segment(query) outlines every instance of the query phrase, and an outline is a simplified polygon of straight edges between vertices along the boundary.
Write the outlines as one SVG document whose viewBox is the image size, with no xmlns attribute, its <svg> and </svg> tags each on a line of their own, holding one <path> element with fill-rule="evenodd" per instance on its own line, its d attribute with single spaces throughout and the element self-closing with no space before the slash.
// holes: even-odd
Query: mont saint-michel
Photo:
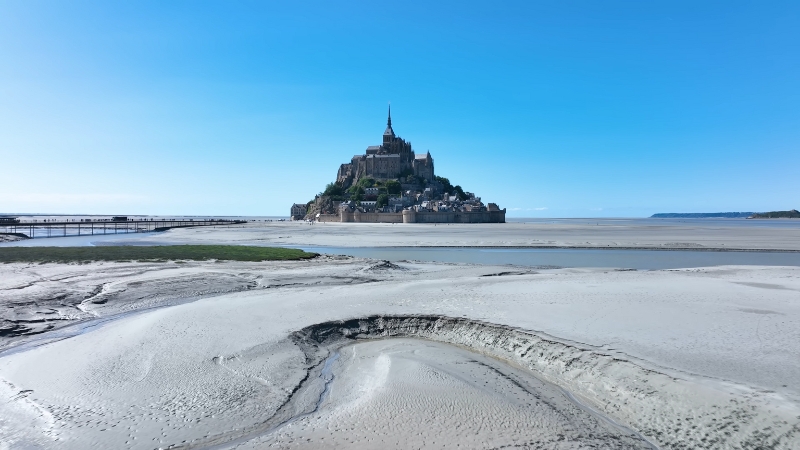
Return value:
<svg viewBox="0 0 800 450">
<path fill-rule="evenodd" d="M 291 216 L 293 220 L 315 220 L 321 222 L 443 223 L 504 223 L 506 210 L 500 208 L 494 203 L 485 204 L 473 193 L 467 192 L 459 185 L 454 185 L 446 178 L 435 175 L 433 158 L 428 150 L 425 154 L 416 154 L 409 142 L 396 135 L 392 126 L 391 109 L 389 109 L 387 123 L 380 145 L 368 146 L 364 154 L 355 155 L 349 163 L 341 164 L 335 182 L 329 183 L 323 192 L 307 203 L 297 203 L 291 206 Z"/>
</svg>

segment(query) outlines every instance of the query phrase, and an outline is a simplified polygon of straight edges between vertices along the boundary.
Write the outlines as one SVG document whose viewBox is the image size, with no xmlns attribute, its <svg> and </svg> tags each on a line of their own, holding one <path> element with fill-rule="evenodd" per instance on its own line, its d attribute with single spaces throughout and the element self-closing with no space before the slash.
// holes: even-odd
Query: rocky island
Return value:
<svg viewBox="0 0 800 450">
<path fill-rule="evenodd" d="M 349 163 L 342 164 L 339 168 L 336 181 L 327 185 L 324 191 L 307 203 L 297 203 L 291 206 L 291 219 L 296 220 L 313 220 L 321 222 L 421 223 L 504 223 L 506 210 L 500 208 L 494 203 L 483 204 L 481 198 L 457 185 L 453 186 L 448 179 L 434 174 L 434 162 L 430 152 L 416 155 L 410 143 L 396 135 L 392 127 L 391 110 L 389 110 L 387 126 L 382 138 L 382 145 L 368 146 L 364 154 L 354 156 Z"/>
</svg>

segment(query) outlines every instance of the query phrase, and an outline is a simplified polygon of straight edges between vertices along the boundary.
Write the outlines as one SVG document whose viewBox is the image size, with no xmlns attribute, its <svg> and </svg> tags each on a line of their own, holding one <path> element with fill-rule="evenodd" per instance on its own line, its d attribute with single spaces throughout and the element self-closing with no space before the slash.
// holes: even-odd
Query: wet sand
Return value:
<svg viewBox="0 0 800 450">
<path fill-rule="evenodd" d="M 24 238 L 22 237 L 11 234 L 6 234 L 0 233 L 0 243 L 13 242 L 24 240 Z"/>
<path fill-rule="evenodd" d="M 633 223 L 608 224 L 540 223 L 468 224 L 398 224 L 326 223 L 311 225 L 301 222 L 264 222 L 218 229 L 205 227 L 177 229 L 140 238 L 132 237 L 129 242 L 172 243 L 211 243 L 248 245 L 358 247 L 509 247 L 534 248 L 642 249 L 736 250 L 800 251 L 800 226 L 777 228 L 753 226 L 709 224 L 701 222 L 661 224 L 656 221 L 651 224 Z"/>
<path fill-rule="evenodd" d="M 727 267 L 643 272 L 590 269 L 535 270 L 460 264 L 392 263 L 350 258 L 323 258 L 305 262 L 239 263 L 204 262 L 0 265 L 0 295 L 5 323 L 23 324 L 30 330 L 1 337 L 5 352 L 0 359 L 0 440 L 23 448 L 226 448 L 232 443 L 242 447 L 335 445 L 368 447 L 382 439 L 387 448 L 404 448 L 411 440 L 420 447 L 439 448 L 444 440 L 474 448 L 513 445 L 574 448 L 590 445 L 639 448 L 647 442 L 621 431 L 627 427 L 662 448 L 745 448 L 760 445 L 791 449 L 800 442 L 800 269 L 788 267 Z M 451 430 L 459 422 L 476 435 L 461 442 Z M 333 377 L 326 395 L 325 362 L 337 350 L 341 356 L 327 367 Z M 517 376 L 521 388 L 477 362 L 493 366 L 506 377 Z M 328 336 L 313 346 L 304 336 Z M 367 319 L 376 315 L 392 315 L 397 319 Z M 362 317 L 350 325 L 335 320 Z M 524 428 L 525 420 L 544 425 Z M 80 327 L 100 320 L 99 326 Z"/>
<path fill-rule="evenodd" d="M 427 340 L 399 338 L 355 343 L 341 349 L 332 372 L 326 394 L 318 409 L 279 428 L 250 440 L 240 448 L 263 448 L 270 446 L 287 448 L 476 448 L 476 442 L 487 448 L 517 447 L 572 448 L 579 442 L 581 446 L 626 449 L 653 448 L 650 444 L 633 432 L 617 425 L 572 400 L 556 386 L 536 378 L 529 372 L 462 348 Z"/>
</svg>

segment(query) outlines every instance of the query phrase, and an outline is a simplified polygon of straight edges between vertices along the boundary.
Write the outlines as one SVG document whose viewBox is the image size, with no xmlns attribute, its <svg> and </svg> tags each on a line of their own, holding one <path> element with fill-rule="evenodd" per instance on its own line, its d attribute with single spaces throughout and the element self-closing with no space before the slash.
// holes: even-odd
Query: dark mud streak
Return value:
<svg viewBox="0 0 800 450">
<path fill-rule="evenodd" d="M 515 275 L 522 275 L 535 274 L 538 272 L 522 272 L 506 271 L 504 272 L 495 273 L 482 275 L 480 276 L 483 277 L 504 276 Z"/>
<path fill-rule="evenodd" d="M 36 285 L 36 281 L 32 283 L 26 284 L 24 285 L 6 288 L 8 290 L 20 290 L 28 288 Z"/>
<path fill-rule="evenodd" d="M 365 269 L 363 271 L 370 272 L 378 272 L 378 273 L 390 271 L 404 271 L 409 270 L 405 268 L 397 265 L 387 260 L 384 260 L 379 263 Z"/>
<path fill-rule="evenodd" d="M 751 287 L 765 289 L 779 290 L 783 290 L 796 291 L 796 289 L 789 288 L 785 286 L 776 284 L 765 283 L 749 282 L 732 282 L 735 284 Z"/>
<path fill-rule="evenodd" d="M 194 449 L 217 450 L 228 449 L 262 435 L 270 433 L 292 422 L 316 412 L 324 401 L 334 377 L 331 372 L 331 365 L 339 356 L 339 352 L 328 353 L 326 349 L 319 352 L 306 353 L 306 364 L 305 375 L 295 387 L 288 393 L 287 397 L 272 416 L 266 420 L 244 428 L 227 431 L 201 441 L 178 445 L 170 445 L 165 449 L 174 450 Z M 320 378 L 324 383 L 313 408 L 307 408 L 299 413 L 294 413 L 297 394 L 304 390 L 309 388 L 309 384 Z M 219 363 L 219 357 L 213 357 L 212 362 Z M 325 357 L 321 358 L 324 351 Z"/>
<path fill-rule="evenodd" d="M 21 345 L 35 347 L 27 338 L 33 336 L 38 340 L 50 339 L 51 333 L 61 330 L 68 334 L 67 327 L 93 323 L 98 319 L 114 319 L 126 316 L 130 311 L 109 312 L 108 307 L 113 311 L 133 306 L 137 310 L 151 310 L 155 308 L 167 307 L 196 300 L 247 291 L 282 288 L 302 288 L 320 285 L 324 282 L 314 277 L 295 277 L 273 279 L 260 286 L 258 279 L 264 280 L 264 276 L 252 277 L 213 271 L 210 275 L 200 277 L 195 275 L 169 276 L 151 280 L 122 281 L 116 284 L 114 289 L 107 288 L 115 283 L 107 282 L 87 286 L 83 289 L 71 289 L 66 293 L 33 299 L 29 296 L 18 295 L 19 299 L 12 298 L 5 305 L 13 311 L 31 306 L 45 308 L 56 305 L 79 310 L 78 315 L 68 313 L 61 319 L 39 315 L 27 320 L 19 320 L 0 318 L 0 358 L 10 350 Z M 377 283 L 383 280 L 367 276 L 331 276 L 326 278 L 331 286 Z M 138 276 L 155 270 L 137 270 L 132 272 L 126 268 L 115 270 L 129 276 Z M 171 286 L 173 291 L 162 293 L 159 286 L 165 284 Z M 2 290 L 7 292 L 23 290 L 25 285 Z M 137 305 L 144 301 L 158 304 L 142 307 Z M 61 340 L 66 336 L 53 336 L 52 341 Z M 43 281 L 37 281 L 26 286 L 34 286 Z M 82 306 L 90 307 L 91 311 L 84 310 Z M 209 288 L 197 290 L 198 286 Z M 55 280 L 49 279 L 43 282 L 51 282 Z M 70 276 L 63 279 L 76 277 Z"/>
<path fill-rule="evenodd" d="M 103 290 L 106 285 L 111 284 L 109 283 L 104 283 L 99 285 L 98 285 L 91 291 L 85 295 L 84 300 L 88 300 L 99 295 Z"/>
</svg>

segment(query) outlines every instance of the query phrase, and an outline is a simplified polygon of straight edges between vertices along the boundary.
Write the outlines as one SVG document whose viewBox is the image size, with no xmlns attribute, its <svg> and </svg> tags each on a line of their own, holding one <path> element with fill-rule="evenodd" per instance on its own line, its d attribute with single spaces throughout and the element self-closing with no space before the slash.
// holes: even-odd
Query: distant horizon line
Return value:
<svg viewBox="0 0 800 450">
<path fill-rule="evenodd" d="M 245 215 L 241 214 L 237 215 L 199 214 L 100 214 L 94 213 L 90 214 L 72 213 L 10 213 L 0 212 L 0 217 L 5 216 L 23 217 L 27 216 L 36 217 L 40 216 L 83 217 L 108 217 L 119 216 L 142 217 L 187 217 L 189 218 L 200 217 L 262 218 L 277 218 L 281 219 L 290 218 L 290 215 Z M 512 220 L 535 219 L 571 219 L 576 220 L 599 219 L 605 220 L 628 219 L 654 219 L 658 220 L 671 219 L 745 219 L 742 217 L 737 218 L 727 217 L 653 217 L 654 215 L 671 214 L 684 214 L 691 215 L 714 214 L 748 214 L 761 213 L 758 211 L 730 211 L 726 212 L 702 213 L 655 213 L 648 216 L 587 216 L 575 217 L 553 216 L 512 216 L 506 218 Z"/>
</svg>

